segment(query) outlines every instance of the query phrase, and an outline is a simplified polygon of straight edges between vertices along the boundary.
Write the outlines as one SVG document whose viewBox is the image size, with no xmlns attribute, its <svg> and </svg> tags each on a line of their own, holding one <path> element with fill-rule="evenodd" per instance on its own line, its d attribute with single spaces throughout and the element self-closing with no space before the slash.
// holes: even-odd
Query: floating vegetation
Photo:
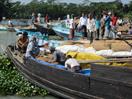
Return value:
<svg viewBox="0 0 132 99">
<path fill-rule="evenodd" d="M 26 96 L 45 96 L 49 94 L 50 93 L 46 90 L 30 83 L 22 77 L 21 73 L 20 75 L 16 68 L 10 60 L 5 56 L 1 54 L 0 55 L 0 95 L 11 95 Z"/>
</svg>

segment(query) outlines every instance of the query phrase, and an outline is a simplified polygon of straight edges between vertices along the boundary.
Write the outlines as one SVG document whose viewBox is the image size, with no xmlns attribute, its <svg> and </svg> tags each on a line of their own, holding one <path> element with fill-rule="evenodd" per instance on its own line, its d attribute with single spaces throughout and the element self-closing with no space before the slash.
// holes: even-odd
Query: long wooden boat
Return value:
<svg viewBox="0 0 132 99">
<path fill-rule="evenodd" d="M 68 28 L 63 27 L 58 25 L 59 26 L 56 26 L 52 27 L 52 28 L 58 36 L 60 36 L 64 38 L 65 39 L 67 39 L 70 33 L 70 29 Z M 77 39 L 77 40 L 81 38 L 82 34 L 81 32 L 76 32 L 75 30 L 75 38 L 73 39 Z"/>
<path fill-rule="evenodd" d="M 0 26 L 0 31 L 7 31 L 14 32 L 15 31 L 14 27 L 12 27 Z"/>
<path fill-rule="evenodd" d="M 48 33 L 46 34 L 53 35 L 56 33 L 52 30 L 52 26 L 54 25 L 48 25 L 45 23 L 43 24 L 34 24 L 34 25 L 38 31 L 43 32 L 41 33 L 46 32 Z"/>
<path fill-rule="evenodd" d="M 41 87 L 45 88 L 50 91 L 50 92 L 69 99 L 115 99 L 132 99 L 132 70 L 116 69 L 117 70 L 113 69 L 110 68 L 106 70 L 111 72 L 106 72 L 102 74 L 101 73 L 100 68 L 94 69 L 92 71 L 91 75 L 87 72 L 82 70 L 80 73 L 75 73 L 68 71 L 63 68 L 65 67 L 61 65 L 57 65 L 49 63 L 32 58 L 29 59 L 24 61 L 22 58 L 16 55 L 14 55 L 14 50 L 13 46 L 8 46 L 7 49 L 7 54 L 12 61 L 21 73 L 31 82 Z M 123 75 L 120 74 L 124 73 L 123 74 Z M 115 75 L 116 77 L 113 76 Z"/>
</svg>

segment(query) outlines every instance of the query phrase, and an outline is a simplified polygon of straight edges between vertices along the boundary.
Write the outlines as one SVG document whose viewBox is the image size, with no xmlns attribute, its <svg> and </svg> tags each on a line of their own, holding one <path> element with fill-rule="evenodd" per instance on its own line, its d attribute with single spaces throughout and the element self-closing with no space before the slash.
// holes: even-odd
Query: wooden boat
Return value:
<svg viewBox="0 0 132 99">
<path fill-rule="evenodd" d="M 7 31 L 7 27 L 0 25 L 0 31 Z"/>
<path fill-rule="evenodd" d="M 7 49 L 7 54 L 12 61 L 21 73 L 31 82 L 41 87 L 45 88 L 50 91 L 50 92 L 69 99 L 104 99 L 102 98 L 109 99 L 131 99 L 132 97 L 132 70 L 130 69 L 126 71 L 127 70 L 121 69 L 112 69 L 110 68 L 106 70 L 108 71 L 110 70 L 110 72 L 105 72 L 102 69 L 100 72 L 100 69 L 102 68 L 93 69 L 91 75 L 89 73 L 91 72 L 82 71 L 79 73 L 75 73 L 68 71 L 63 68 L 65 67 L 61 65 L 57 65 L 49 63 L 35 59 L 31 58 L 25 61 L 20 57 L 16 55 L 14 55 L 14 50 L 13 46 L 8 46 Z M 103 74 L 102 75 L 102 71 L 103 71 Z M 120 74 L 124 73 L 123 74 L 123 75 Z"/>
<path fill-rule="evenodd" d="M 54 25 L 50 24 L 52 25 L 47 25 L 46 23 L 42 24 L 37 24 L 35 23 L 34 25 L 38 31 L 42 32 L 40 33 L 45 33 L 45 32 L 50 35 L 54 35 L 55 34 L 53 30 L 52 31 L 52 26 Z"/>
<path fill-rule="evenodd" d="M 7 31 L 14 32 L 15 31 L 14 27 L 10 27 L 4 26 L 1 25 L 0 27 L 0 31 Z"/>
<path fill-rule="evenodd" d="M 68 28 L 63 27 L 59 25 L 57 26 L 52 27 L 52 28 L 58 36 L 60 36 L 64 38 L 65 39 L 67 39 L 70 33 L 70 29 Z M 82 37 L 82 33 L 80 32 L 76 32 L 75 30 L 75 38 L 73 39 L 77 40 L 81 38 Z"/>
</svg>

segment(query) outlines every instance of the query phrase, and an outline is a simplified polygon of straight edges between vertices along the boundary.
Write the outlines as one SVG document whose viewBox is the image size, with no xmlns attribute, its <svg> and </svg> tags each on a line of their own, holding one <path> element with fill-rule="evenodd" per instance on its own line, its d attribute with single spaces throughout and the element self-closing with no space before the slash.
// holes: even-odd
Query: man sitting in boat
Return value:
<svg viewBox="0 0 132 99">
<path fill-rule="evenodd" d="M 34 58 L 38 55 L 40 51 L 39 46 L 37 40 L 35 36 L 33 36 L 27 47 L 26 53 L 25 56 L 26 58 L 30 57 L 34 57 Z"/>
<path fill-rule="evenodd" d="M 49 62 L 57 62 L 63 65 L 64 65 L 65 61 L 65 54 L 58 50 L 54 50 L 56 49 L 54 47 L 50 47 L 50 51 L 52 55 L 51 61 L 50 59 Z"/>
<path fill-rule="evenodd" d="M 23 53 L 25 53 L 27 48 L 27 46 L 29 42 L 28 36 L 26 35 L 28 35 L 27 32 L 23 32 L 18 38 L 16 44 L 16 46 L 17 50 Z"/>
<path fill-rule="evenodd" d="M 79 72 L 80 70 L 80 65 L 77 61 L 77 60 L 73 58 L 71 57 L 73 56 L 69 55 L 68 54 L 67 59 L 65 63 L 65 68 L 70 71 L 75 72 Z"/>
</svg>

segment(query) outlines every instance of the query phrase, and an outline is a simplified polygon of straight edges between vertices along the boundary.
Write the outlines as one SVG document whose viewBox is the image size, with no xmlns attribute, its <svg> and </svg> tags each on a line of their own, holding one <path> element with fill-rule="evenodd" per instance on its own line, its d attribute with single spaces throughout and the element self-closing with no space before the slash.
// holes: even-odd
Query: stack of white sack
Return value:
<svg viewBox="0 0 132 99">
<path fill-rule="evenodd" d="M 113 50 L 109 49 L 107 50 L 102 50 L 96 51 L 96 54 L 102 56 L 112 56 L 113 52 Z"/>
<path fill-rule="evenodd" d="M 132 51 L 128 52 L 130 51 L 120 51 L 118 52 L 113 52 L 112 55 L 114 57 L 131 57 L 132 55 Z"/>
<path fill-rule="evenodd" d="M 132 49 L 129 53 L 129 51 L 122 51 L 114 52 L 114 51 L 110 49 L 106 50 L 101 50 L 97 51 L 92 47 L 85 48 L 84 46 L 72 45 L 64 45 L 62 46 L 56 47 L 56 50 L 60 50 L 61 52 L 66 53 L 69 51 L 80 52 L 93 53 L 100 56 L 109 57 L 131 57 L 132 55 Z"/>
<path fill-rule="evenodd" d="M 83 46 L 83 49 L 81 48 L 77 51 L 80 52 L 92 53 L 96 54 L 96 50 L 92 47 L 84 48 Z"/>
<path fill-rule="evenodd" d="M 78 52 L 78 50 L 80 47 L 81 46 L 73 45 L 64 45 L 62 46 L 56 47 L 56 50 L 60 50 L 61 52 L 66 53 L 69 51 L 73 51 Z"/>
<path fill-rule="evenodd" d="M 130 51 L 121 51 L 115 52 L 112 50 L 99 50 L 101 51 L 96 51 L 96 54 L 101 56 L 112 57 L 131 57 L 132 55 L 132 51 L 128 52 Z"/>
<path fill-rule="evenodd" d="M 68 51 L 81 52 L 94 53 L 96 53 L 96 50 L 92 47 L 85 48 L 85 47 L 81 45 L 82 46 L 74 45 L 64 45 L 62 46 L 56 47 L 56 50 L 59 50 L 64 53 L 67 53 Z"/>
</svg>

